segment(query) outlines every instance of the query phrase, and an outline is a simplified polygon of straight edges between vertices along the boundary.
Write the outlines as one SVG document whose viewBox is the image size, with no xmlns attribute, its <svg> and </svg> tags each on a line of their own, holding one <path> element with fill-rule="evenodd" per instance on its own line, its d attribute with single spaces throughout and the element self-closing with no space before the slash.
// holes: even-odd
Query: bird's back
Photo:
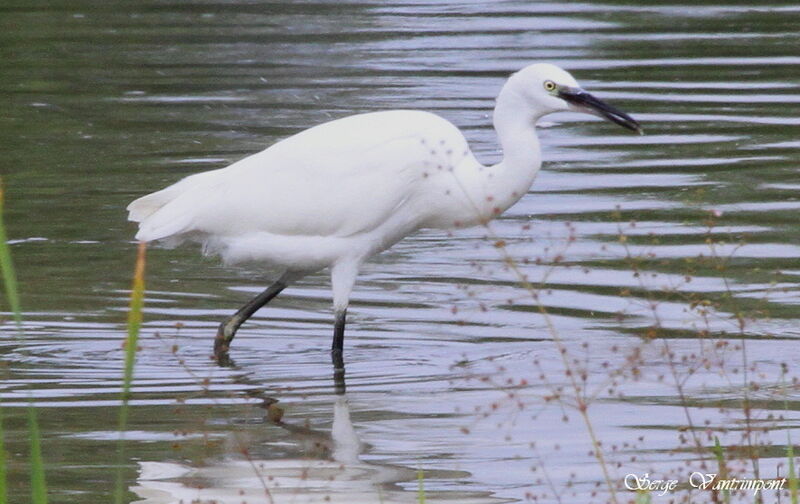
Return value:
<svg viewBox="0 0 800 504">
<path fill-rule="evenodd" d="M 411 220 L 417 212 L 423 220 L 425 209 L 417 203 L 412 209 L 407 207 L 425 191 L 425 181 L 471 157 L 466 141 L 457 128 L 443 118 L 426 112 L 397 110 L 356 115 L 322 124 L 299 133 L 222 169 L 192 175 L 162 190 L 140 198 L 129 205 L 130 219 L 141 223 L 137 238 L 146 241 L 173 238 L 195 237 L 202 241 L 210 237 L 232 237 L 258 233 L 286 236 L 349 237 L 375 230 L 403 209 Z"/>
</svg>

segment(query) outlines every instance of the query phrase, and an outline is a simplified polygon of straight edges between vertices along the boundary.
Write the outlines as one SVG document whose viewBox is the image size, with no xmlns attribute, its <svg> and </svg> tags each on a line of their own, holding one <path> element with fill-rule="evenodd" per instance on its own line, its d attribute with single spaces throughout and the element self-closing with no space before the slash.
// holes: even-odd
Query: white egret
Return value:
<svg viewBox="0 0 800 504">
<path fill-rule="evenodd" d="M 457 228 L 485 223 L 501 214 L 528 192 L 542 161 L 534 124 L 545 114 L 567 110 L 593 113 L 641 134 L 640 126 L 632 117 L 583 91 L 569 73 L 551 64 L 539 63 L 527 67 L 512 75 L 499 93 L 492 120 L 503 150 L 503 161 L 493 166 L 484 166 L 474 157 L 462 133 L 451 122 L 431 113 L 412 110 L 394 110 L 354 115 L 312 127 L 221 169 L 191 175 L 164 189 L 135 200 L 128 207 L 130 220 L 141 223 L 136 238 L 143 241 L 166 240 L 177 243 L 188 240 L 202 243 L 204 252 L 219 254 L 226 263 L 257 262 L 280 273 L 277 280 L 220 325 L 215 342 L 215 356 L 224 357 L 240 325 L 294 281 L 310 273 L 330 267 L 335 318 L 332 355 L 337 368 L 343 366 L 342 355 L 346 310 L 359 267 L 369 258 L 420 228 Z"/>
</svg>

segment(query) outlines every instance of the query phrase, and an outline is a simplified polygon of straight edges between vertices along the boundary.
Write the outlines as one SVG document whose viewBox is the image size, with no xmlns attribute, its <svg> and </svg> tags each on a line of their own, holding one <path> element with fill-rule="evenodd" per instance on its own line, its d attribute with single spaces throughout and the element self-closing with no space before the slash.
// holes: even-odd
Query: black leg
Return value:
<svg viewBox="0 0 800 504">
<path fill-rule="evenodd" d="M 334 332 L 331 353 L 334 366 L 335 369 L 344 369 L 343 352 L 344 333 L 346 316 L 346 309 L 336 312 L 335 319 Z"/>
<path fill-rule="evenodd" d="M 230 344 L 234 337 L 238 328 L 258 310 L 279 294 L 282 290 L 286 288 L 287 284 L 279 280 L 275 282 L 264 291 L 255 297 L 241 308 L 233 315 L 220 324 L 215 340 L 214 347 L 214 355 L 219 362 L 227 361 L 227 354 Z"/>
<path fill-rule="evenodd" d="M 333 372 L 334 390 L 336 395 L 344 395 L 346 392 L 345 369 L 341 353 L 338 354 L 338 362 L 336 355 L 332 353 L 332 358 L 334 367 Z"/>
</svg>

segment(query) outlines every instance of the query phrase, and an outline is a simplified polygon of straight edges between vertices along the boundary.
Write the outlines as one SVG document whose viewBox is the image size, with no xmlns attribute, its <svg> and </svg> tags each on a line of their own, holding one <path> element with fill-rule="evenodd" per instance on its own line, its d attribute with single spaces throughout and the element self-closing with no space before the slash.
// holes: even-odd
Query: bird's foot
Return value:
<svg viewBox="0 0 800 504">
<path fill-rule="evenodd" d="M 228 351 L 232 337 L 226 337 L 226 333 L 227 321 L 219 326 L 214 342 L 214 358 L 220 366 L 228 366 L 232 365 L 232 361 L 229 356 Z"/>
<path fill-rule="evenodd" d="M 223 367 L 230 367 L 234 366 L 234 362 L 230 357 L 228 352 L 225 350 L 218 350 L 215 348 L 213 359 L 215 360 L 218 366 Z"/>
<path fill-rule="evenodd" d="M 235 362 L 230 357 L 227 351 L 217 352 L 215 351 L 214 357 L 213 357 L 219 367 L 235 367 Z"/>
</svg>

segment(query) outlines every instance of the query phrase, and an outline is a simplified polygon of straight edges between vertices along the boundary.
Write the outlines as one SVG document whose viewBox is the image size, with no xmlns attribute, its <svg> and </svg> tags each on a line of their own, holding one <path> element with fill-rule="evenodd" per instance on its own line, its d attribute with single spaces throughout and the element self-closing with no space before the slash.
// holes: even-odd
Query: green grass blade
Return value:
<svg viewBox="0 0 800 504">
<path fill-rule="evenodd" d="M 422 469 L 418 469 L 417 473 L 418 485 L 418 504 L 425 504 L 426 500 L 425 501 L 424 478 L 424 473 Z"/>
<path fill-rule="evenodd" d="M 117 448 L 117 468 L 114 503 L 122 504 L 125 491 L 123 477 L 124 453 L 124 435 L 127 425 L 130 393 L 134 374 L 134 370 L 139 334 L 142 322 L 145 290 L 144 279 L 146 243 L 140 242 L 138 247 L 127 325 L 127 337 L 125 343 L 125 355 L 122 390 L 121 396 L 122 402 L 119 413 L 118 424 L 119 438 Z"/>
<path fill-rule="evenodd" d="M 144 295 L 144 281 L 145 259 L 146 244 L 141 242 L 138 248 L 127 325 L 127 338 L 125 344 L 125 355 L 123 387 L 123 400 L 127 401 L 130 391 L 132 381 L 139 334 L 142 322 L 143 315 Z"/>
<path fill-rule="evenodd" d="M 0 504 L 7 504 L 7 488 L 6 453 L 4 443 L 4 432 L 2 426 L 2 408 L 0 408 Z"/>
<path fill-rule="evenodd" d="M 718 473 L 720 479 L 728 479 L 728 472 L 724 457 L 724 451 L 717 436 L 714 436 L 714 448 L 712 449 L 718 464 Z M 731 494 L 729 490 L 723 490 L 723 502 L 730 503 Z"/>
<path fill-rule="evenodd" d="M 718 473 L 721 479 L 726 478 L 727 474 L 727 467 L 725 463 L 724 456 L 724 451 L 722 447 L 718 437 L 716 435 L 714 438 L 714 447 L 711 451 L 714 453 L 716 460 L 718 464 Z"/>
<path fill-rule="evenodd" d="M 652 494 L 648 491 L 637 491 L 635 500 L 635 504 L 652 504 Z"/>
<path fill-rule="evenodd" d="M 20 330 L 22 326 L 21 309 L 18 291 L 18 285 L 9 246 L 3 219 L 4 195 L 2 181 L 0 177 L 0 274 L 3 278 L 6 294 L 10 308 L 14 315 L 15 322 Z"/>
<path fill-rule="evenodd" d="M 794 453 L 790 430 L 787 434 L 787 447 L 788 469 L 788 478 L 791 501 L 791 504 L 798 504 L 798 480 L 794 460 Z"/>
<path fill-rule="evenodd" d="M 47 504 L 47 491 L 43 458 L 42 460 L 40 433 L 36 415 L 36 411 L 34 406 L 30 404 L 29 409 L 30 456 L 31 474 L 31 492 L 33 504 Z"/>
</svg>

